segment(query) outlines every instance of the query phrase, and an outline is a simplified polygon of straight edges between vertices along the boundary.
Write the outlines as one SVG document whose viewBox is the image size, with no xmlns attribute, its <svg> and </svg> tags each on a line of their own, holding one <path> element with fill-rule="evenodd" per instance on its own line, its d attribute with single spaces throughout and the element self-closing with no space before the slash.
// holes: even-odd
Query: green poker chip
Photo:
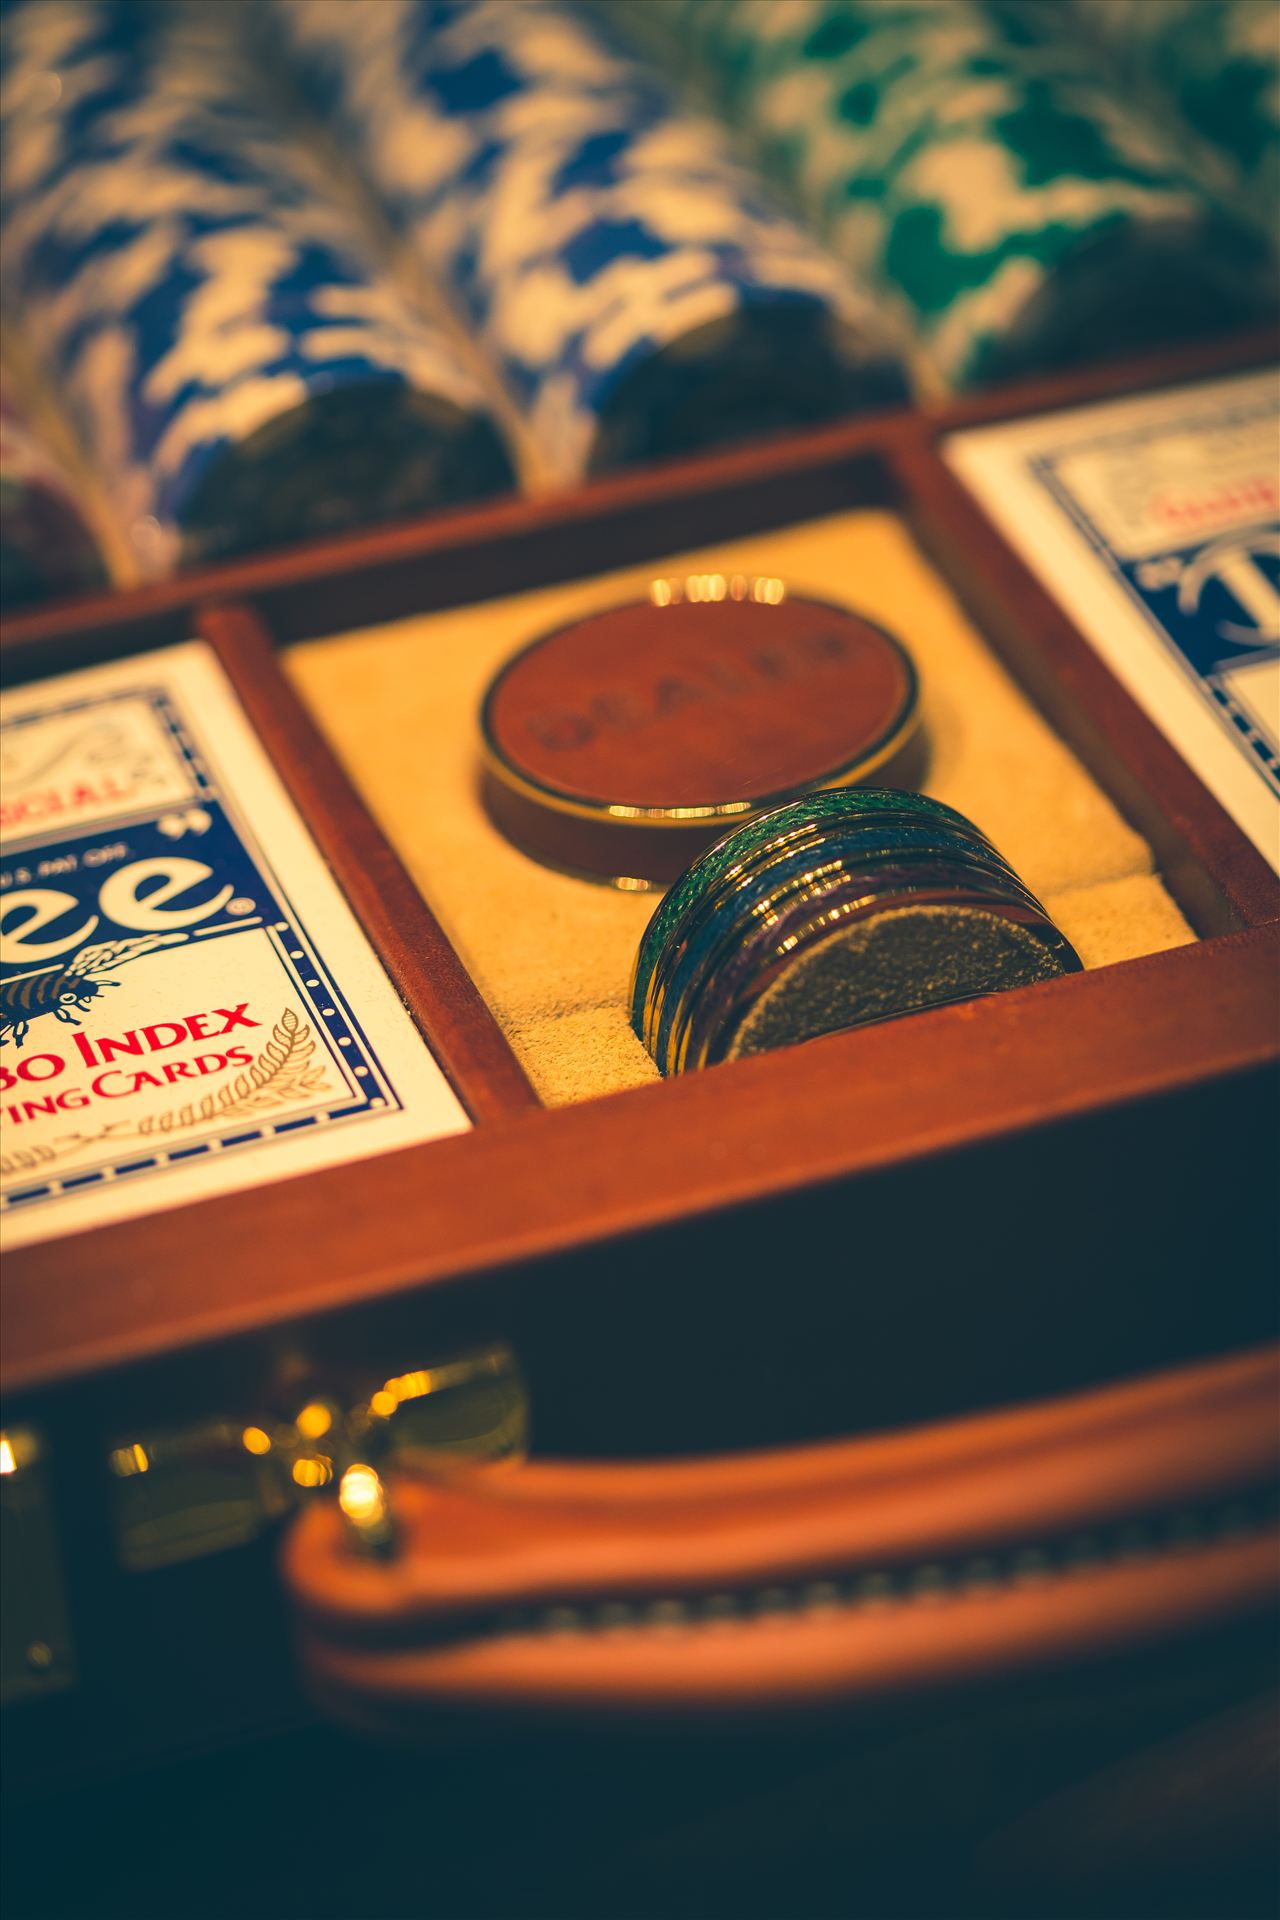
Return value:
<svg viewBox="0 0 1280 1920">
<path fill-rule="evenodd" d="M 706 847 L 665 893 L 643 935 L 633 974 L 631 992 L 632 1025 L 643 1040 L 645 998 L 663 948 L 687 911 L 722 881 L 732 885 L 758 851 L 779 851 L 790 839 L 807 840 L 823 830 L 821 823 L 846 820 L 861 824 L 892 819 L 948 825 L 954 831 L 982 842 L 981 832 L 957 812 L 922 795 L 897 789 L 841 788 L 824 791 L 820 811 L 809 797 L 770 809 Z"/>
<path fill-rule="evenodd" d="M 903 826 L 892 836 L 882 823 L 868 831 L 858 823 L 845 821 L 834 830 L 805 841 L 790 834 L 783 846 L 762 851 L 731 884 L 711 888 L 686 917 L 677 938 L 669 941 L 651 1000 L 645 1038 L 657 1050 L 679 1014 L 679 996 L 687 994 L 689 980 L 710 964 L 717 940 L 737 938 L 737 928 L 771 922 L 794 900 L 855 877 L 877 886 L 883 872 L 926 867 L 940 860 L 950 868 L 997 878 L 1006 888 L 1020 885 L 992 849 L 922 827 Z"/>
<path fill-rule="evenodd" d="M 885 789 L 832 789 L 774 809 L 728 834 L 702 853 L 664 896 L 641 939 L 631 985 L 631 1024 L 665 1075 L 692 1070 L 747 1053 L 959 999 L 1031 983 L 1079 968 L 1079 959 L 1026 886 L 974 822 L 924 795 Z"/>
<path fill-rule="evenodd" d="M 1233 86 L 1244 110 L 1234 128 L 1251 155 L 1273 138 L 1274 84 L 1244 25 L 1186 23 L 1166 40 L 1155 31 L 1166 0 L 1104 3 L 1096 23 L 1090 5 L 985 6 L 962 0 L 625 0 L 623 12 L 653 51 L 694 72 L 749 149 L 795 201 L 863 288 L 895 317 L 920 387 L 961 390 L 1260 320 L 1274 308 L 1274 242 L 1257 220 L 1255 181 L 1270 162 L 1205 167 L 1209 121 L 1221 147 Z M 1163 85 L 1137 89 L 1090 42 L 1091 23 L 1118 45 L 1136 40 L 1135 65 L 1166 75 Z M 1199 52 L 1206 35 L 1223 45 L 1230 76 L 1208 101 Z"/>
</svg>

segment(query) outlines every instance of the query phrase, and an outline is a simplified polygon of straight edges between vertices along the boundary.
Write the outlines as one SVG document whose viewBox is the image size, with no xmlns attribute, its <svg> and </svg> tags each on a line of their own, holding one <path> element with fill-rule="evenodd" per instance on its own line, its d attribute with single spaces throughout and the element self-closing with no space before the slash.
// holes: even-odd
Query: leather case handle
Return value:
<svg viewBox="0 0 1280 1920">
<path fill-rule="evenodd" d="M 839 1704 L 996 1676 L 1236 1621 L 1274 1604 L 1277 1582 L 1277 1419 L 1280 1349 L 1266 1349 L 1088 1393 L 907 1432 L 760 1454 L 659 1464 L 533 1463 L 513 1470 L 450 1467 L 403 1469 L 388 1478 L 389 1548 L 381 1558 L 360 1552 L 338 1505 L 313 1505 L 287 1535 L 283 1564 L 311 1687 L 332 1712 L 370 1728 L 401 1729 L 447 1704 L 654 1715 Z"/>
</svg>

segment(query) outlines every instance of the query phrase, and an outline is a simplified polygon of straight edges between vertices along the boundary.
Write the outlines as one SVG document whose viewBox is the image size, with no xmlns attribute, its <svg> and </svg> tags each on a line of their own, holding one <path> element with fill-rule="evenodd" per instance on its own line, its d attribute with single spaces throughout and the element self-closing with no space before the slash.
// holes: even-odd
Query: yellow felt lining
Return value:
<svg viewBox="0 0 1280 1920">
<path fill-rule="evenodd" d="M 1151 853 L 993 657 L 902 523 L 886 511 L 861 510 L 566 585 L 391 623 L 296 647 L 287 656 L 288 669 L 438 917 L 546 1102 L 560 1105 L 653 1079 L 657 1071 L 628 1026 L 625 1009 L 631 964 L 654 900 L 552 873 L 510 847 L 489 823 L 477 797 L 478 711 L 487 681 L 502 661 L 538 634 L 592 609 L 633 596 L 657 573 L 716 570 L 779 574 L 793 590 L 848 604 L 897 633 L 917 659 L 932 753 L 926 790 L 972 818 L 1014 865 L 1091 967 L 1180 945 L 1195 937 L 1153 870 Z"/>
</svg>

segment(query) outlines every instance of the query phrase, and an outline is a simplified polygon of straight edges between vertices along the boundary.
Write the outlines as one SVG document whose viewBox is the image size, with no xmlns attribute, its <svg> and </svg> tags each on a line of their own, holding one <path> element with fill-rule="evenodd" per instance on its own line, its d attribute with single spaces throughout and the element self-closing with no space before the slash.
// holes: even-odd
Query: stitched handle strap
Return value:
<svg viewBox="0 0 1280 1920">
<path fill-rule="evenodd" d="M 1059 1400 L 891 1435 L 761 1454 L 650 1465 L 535 1463 L 511 1472 L 478 1468 L 401 1471 L 388 1481 L 394 1540 L 385 1558 L 360 1555 L 336 1506 L 313 1506 L 285 1542 L 284 1579 L 301 1618 L 303 1658 L 314 1689 L 334 1711 L 372 1726 L 400 1725 L 445 1703 L 659 1713 L 830 1703 L 931 1688 L 1112 1650 L 1241 1618 L 1274 1603 L 1277 1571 L 1277 1418 L 1280 1350 L 1269 1349 Z"/>
</svg>

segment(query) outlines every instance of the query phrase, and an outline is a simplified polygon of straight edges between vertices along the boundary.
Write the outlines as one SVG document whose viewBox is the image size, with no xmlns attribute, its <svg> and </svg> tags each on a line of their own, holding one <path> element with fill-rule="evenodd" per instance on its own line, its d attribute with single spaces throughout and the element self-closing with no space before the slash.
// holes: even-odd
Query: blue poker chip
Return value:
<svg viewBox="0 0 1280 1920">
<path fill-rule="evenodd" d="M 661 77 L 614 40 L 604 22 L 548 0 L 517 7 L 498 1 L 381 0 L 373 9 L 281 0 L 262 15 L 267 33 L 433 278 L 447 291 L 518 403 L 542 474 L 558 481 L 904 399 L 904 377 L 879 315 L 860 288 L 738 164 L 715 123 L 683 109 Z"/>
<path fill-rule="evenodd" d="M 513 484 L 513 465 L 487 388 L 450 329 L 424 316 L 372 253 L 360 223 L 302 136 L 261 95 L 248 51 L 234 42 L 243 10 L 145 6 L 118 0 L 25 0 L 4 15 L 0 115 L 4 144 L 3 274 L 6 299 L 23 318 L 149 569 L 249 550 L 495 492 Z"/>
</svg>

